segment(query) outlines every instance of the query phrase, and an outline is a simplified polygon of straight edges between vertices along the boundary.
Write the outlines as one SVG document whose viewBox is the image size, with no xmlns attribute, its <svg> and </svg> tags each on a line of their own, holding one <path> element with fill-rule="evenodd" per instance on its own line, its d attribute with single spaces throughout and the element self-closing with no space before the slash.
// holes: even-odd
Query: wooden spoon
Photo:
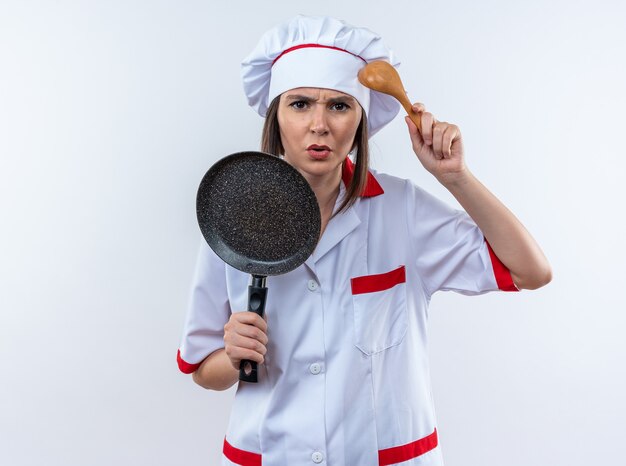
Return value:
<svg viewBox="0 0 626 466">
<path fill-rule="evenodd" d="M 364 66 L 358 73 L 358 78 L 361 84 L 373 90 L 390 95 L 398 100 L 404 108 L 410 118 L 415 123 L 421 135 L 421 121 L 420 114 L 414 111 L 406 93 L 400 77 L 396 69 L 390 63 L 383 61 L 374 61 Z"/>
</svg>

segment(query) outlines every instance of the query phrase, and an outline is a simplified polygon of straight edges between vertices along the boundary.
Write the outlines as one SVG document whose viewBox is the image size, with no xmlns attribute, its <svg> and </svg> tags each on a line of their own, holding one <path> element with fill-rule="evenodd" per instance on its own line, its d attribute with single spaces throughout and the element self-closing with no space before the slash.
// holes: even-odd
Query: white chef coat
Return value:
<svg viewBox="0 0 626 466">
<path fill-rule="evenodd" d="M 515 290 L 510 274 L 489 248 L 480 230 L 466 213 L 451 208 L 408 181 L 370 171 L 365 193 L 350 209 L 332 218 L 312 255 L 302 266 L 284 275 L 269 277 L 266 310 L 269 340 L 264 364 L 259 366 L 259 384 L 239 383 L 224 444 L 223 465 L 266 466 L 371 466 L 397 464 L 404 466 L 443 466 L 437 435 L 435 415 L 431 394 L 427 342 L 428 305 L 433 292 L 450 289 L 470 296 L 497 289 Z M 247 310 L 247 289 L 251 276 L 224 264 L 203 241 L 198 259 L 190 305 L 178 358 L 180 370 L 192 373 L 208 354 L 224 346 L 223 328 L 231 313 Z M 344 184 L 349 180 L 353 166 L 349 162 L 344 172 Z M 346 190 L 342 182 L 337 207 Z"/>
</svg>

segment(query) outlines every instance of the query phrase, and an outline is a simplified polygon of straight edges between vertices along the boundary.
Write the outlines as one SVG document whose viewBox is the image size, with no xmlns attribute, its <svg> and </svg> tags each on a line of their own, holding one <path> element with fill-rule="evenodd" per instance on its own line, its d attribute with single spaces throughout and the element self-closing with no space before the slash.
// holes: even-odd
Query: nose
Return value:
<svg viewBox="0 0 626 466">
<path fill-rule="evenodd" d="M 329 130 L 324 105 L 315 106 L 315 108 L 311 113 L 311 117 L 310 128 L 311 132 L 319 135 L 323 135 L 327 134 Z"/>
</svg>

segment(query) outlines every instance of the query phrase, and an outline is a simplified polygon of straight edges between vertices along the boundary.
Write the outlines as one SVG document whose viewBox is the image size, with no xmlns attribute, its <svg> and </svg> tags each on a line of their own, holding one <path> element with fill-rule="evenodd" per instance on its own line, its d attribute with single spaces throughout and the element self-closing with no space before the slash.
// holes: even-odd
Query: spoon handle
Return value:
<svg viewBox="0 0 626 466">
<path fill-rule="evenodd" d="M 407 113 L 409 117 L 417 127 L 418 130 L 421 136 L 422 133 L 421 122 L 421 114 L 413 110 L 412 105 L 409 100 L 405 93 L 401 96 L 395 96 L 399 101 Z"/>
</svg>

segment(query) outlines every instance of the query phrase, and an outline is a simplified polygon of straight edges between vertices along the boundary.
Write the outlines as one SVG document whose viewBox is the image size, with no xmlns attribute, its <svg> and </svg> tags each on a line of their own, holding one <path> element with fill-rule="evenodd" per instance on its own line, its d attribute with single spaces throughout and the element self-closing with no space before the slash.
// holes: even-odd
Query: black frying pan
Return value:
<svg viewBox="0 0 626 466">
<path fill-rule="evenodd" d="M 252 283 L 249 287 L 248 310 L 263 316 L 267 291 L 266 276 L 286 273 L 298 267 L 311 255 L 318 241 L 321 225 L 320 209 L 315 196 L 308 183 L 298 171 L 286 162 L 275 156 L 260 152 L 240 152 L 225 157 L 214 164 L 203 177 L 198 190 L 196 207 L 198 221 L 202 234 L 213 251 L 228 264 L 242 271 L 252 274 Z M 257 364 L 253 361 L 241 361 L 239 380 L 257 383 Z"/>
</svg>

